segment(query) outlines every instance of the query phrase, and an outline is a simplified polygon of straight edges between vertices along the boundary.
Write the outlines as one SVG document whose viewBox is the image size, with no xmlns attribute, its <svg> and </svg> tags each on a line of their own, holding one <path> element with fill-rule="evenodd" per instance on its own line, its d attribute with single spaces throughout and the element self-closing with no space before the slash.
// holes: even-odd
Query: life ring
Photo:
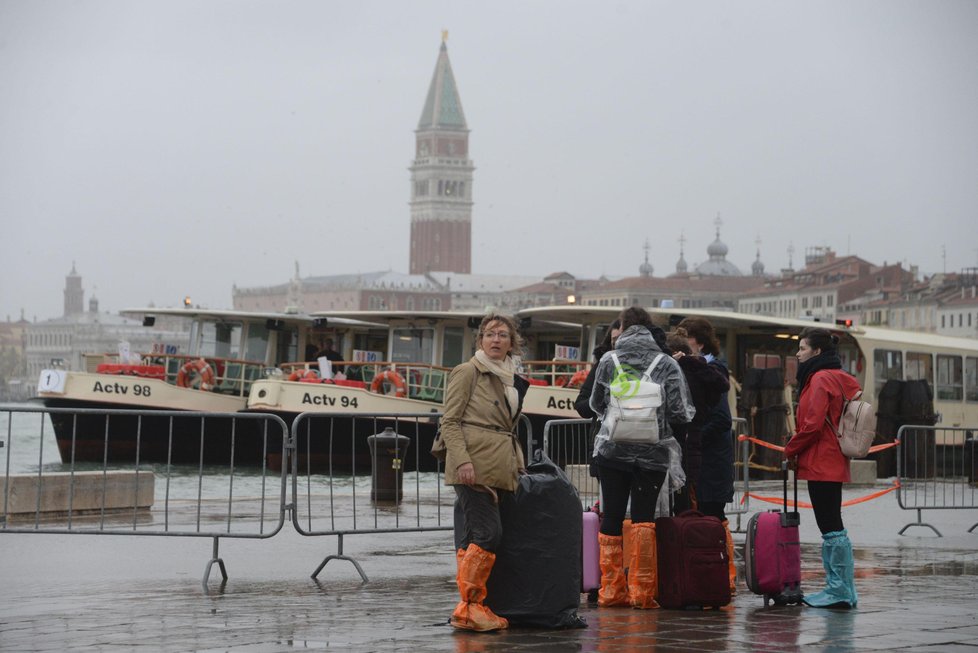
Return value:
<svg viewBox="0 0 978 653">
<path fill-rule="evenodd" d="M 407 396 L 407 389 L 404 379 L 396 372 L 392 370 L 386 370 L 375 376 L 371 384 L 370 391 L 381 394 L 384 382 L 390 383 L 395 389 L 394 396 L 402 398 Z"/>
<path fill-rule="evenodd" d="M 191 360 L 184 364 L 177 374 L 176 383 L 178 387 L 191 388 L 199 377 L 199 389 L 206 391 L 213 389 L 214 375 L 212 368 L 202 357 L 201 359 Z"/>
<path fill-rule="evenodd" d="M 568 388 L 575 388 L 579 387 L 583 384 L 587 377 L 588 374 L 585 370 L 581 369 L 574 373 L 567 385 Z"/>
<path fill-rule="evenodd" d="M 318 372 L 313 369 L 296 369 L 288 376 L 288 381 L 295 381 L 311 383 L 318 383 L 320 378 Z"/>
</svg>

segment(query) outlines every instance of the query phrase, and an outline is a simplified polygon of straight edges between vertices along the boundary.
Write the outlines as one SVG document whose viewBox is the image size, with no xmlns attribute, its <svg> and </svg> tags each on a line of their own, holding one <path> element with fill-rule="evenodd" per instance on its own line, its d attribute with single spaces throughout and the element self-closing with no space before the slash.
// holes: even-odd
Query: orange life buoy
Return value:
<svg viewBox="0 0 978 653">
<path fill-rule="evenodd" d="M 371 384 L 370 389 L 372 392 L 381 393 L 384 382 L 390 383 L 395 388 L 395 397 L 406 397 L 407 393 L 406 385 L 404 379 L 396 372 L 392 370 L 386 370 L 375 376 Z"/>
<path fill-rule="evenodd" d="M 288 381 L 296 381 L 310 383 L 319 383 L 319 375 L 317 371 L 313 369 L 296 369 L 288 376 Z"/>
<path fill-rule="evenodd" d="M 203 358 L 189 361 L 182 366 L 177 375 L 176 383 L 178 387 L 191 388 L 199 378 L 199 389 L 207 391 L 213 389 L 214 375 L 212 368 Z"/>
<path fill-rule="evenodd" d="M 583 384 L 587 377 L 587 371 L 580 369 L 574 373 L 566 387 L 575 388 L 579 387 Z"/>
</svg>

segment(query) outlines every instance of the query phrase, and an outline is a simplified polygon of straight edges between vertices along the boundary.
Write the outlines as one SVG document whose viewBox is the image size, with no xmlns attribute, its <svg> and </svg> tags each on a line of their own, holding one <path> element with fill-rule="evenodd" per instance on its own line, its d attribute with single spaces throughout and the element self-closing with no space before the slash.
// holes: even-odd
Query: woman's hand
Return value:
<svg viewBox="0 0 978 653">
<path fill-rule="evenodd" d="M 466 485 L 473 485 L 475 482 L 475 473 L 473 463 L 466 463 L 459 466 L 456 470 L 456 477 L 459 482 Z"/>
<path fill-rule="evenodd" d="M 787 470 L 797 471 L 798 466 L 798 462 L 797 457 L 792 457 L 787 459 Z"/>
</svg>

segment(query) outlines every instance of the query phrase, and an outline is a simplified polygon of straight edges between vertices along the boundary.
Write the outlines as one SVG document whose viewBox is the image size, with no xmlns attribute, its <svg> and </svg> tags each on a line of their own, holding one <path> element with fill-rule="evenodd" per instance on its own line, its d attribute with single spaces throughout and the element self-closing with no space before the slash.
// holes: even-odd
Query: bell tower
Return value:
<svg viewBox="0 0 978 653">
<path fill-rule="evenodd" d="M 411 167 L 411 224 L 409 272 L 415 274 L 437 271 L 471 273 L 471 230 L 473 165 L 468 156 L 468 130 L 454 77 L 447 53 L 447 32 L 443 32 L 441 46 L 421 117 L 416 130 L 416 152 Z"/>
</svg>

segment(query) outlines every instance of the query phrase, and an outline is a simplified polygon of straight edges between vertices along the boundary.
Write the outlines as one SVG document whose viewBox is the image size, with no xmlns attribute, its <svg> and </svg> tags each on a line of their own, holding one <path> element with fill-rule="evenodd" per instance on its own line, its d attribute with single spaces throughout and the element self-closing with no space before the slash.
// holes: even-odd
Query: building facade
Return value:
<svg viewBox="0 0 978 653">
<path fill-rule="evenodd" d="M 147 353 L 153 350 L 154 345 L 184 343 L 188 341 L 188 332 L 160 326 L 144 327 L 141 321 L 99 311 L 98 301 L 94 296 L 88 301 L 88 311 L 80 310 L 84 303 L 82 280 L 74 265 L 66 278 L 64 293 L 64 315 L 58 318 L 30 323 L 24 328 L 24 350 L 26 381 L 33 385 L 43 369 L 54 367 L 82 371 L 86 369 L 85 354 L 117 353 L 121 343 L 127 342 L 132 353 Z"/>
</svg>

